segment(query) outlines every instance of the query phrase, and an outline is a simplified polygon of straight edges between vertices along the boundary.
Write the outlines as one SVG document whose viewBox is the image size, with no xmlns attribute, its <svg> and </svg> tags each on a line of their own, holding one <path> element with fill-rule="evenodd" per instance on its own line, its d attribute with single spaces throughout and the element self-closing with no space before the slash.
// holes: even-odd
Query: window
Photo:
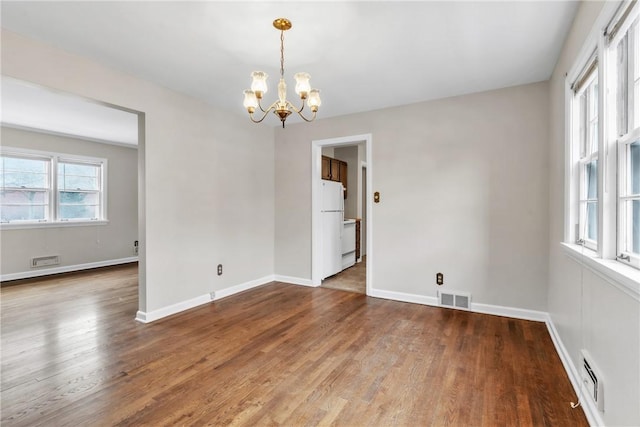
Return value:
<svg viewBox="0 0 640 427">
<path fill-rule="evenodd" d="M 576 128 L 575 148 L 577 162 L 574 166 L 577 170 L 578 181 L 579 207 L 577 241 L 594 250 L 597 248 L 598 232 L 598 141 L 599 130 L 598 83 L 597 63 L 594 58 L 578 83 L 574 87 L 575 92 L 574 107 L 577 111 L 576 118 Z"/>
<path fill-rule="evenodd" d="M 615 52 L 616 80 L 616 130 L 615 139 L 617 143 L 618 155 L 618 199 L 617 203 L 618 215 L 618 258 L 622 261 L 640 267 L 640 62 L 640 30 L 638 26 L 638 18 L 635 18 L 627 30 L 622 33 L 619 41 L 613 40 L 611 44 L 611 51 Z"/>
<path fill-rule="evenodd" d="M 87 220 L 98 219 L 100 216 L 100 203 L 101 195 L 100 187 L 101 165 L 93 164 L 83 164 L 66 161 L 60 161 L 58 164 L 58 218 L 61 220 L 83 219 Z"/>
<path fill-rule="evenodd" d="M 2 188 L 0 196 L 2 211 L 1 216 L 2 222 L 23 221 L 47 221 L 49 217 L 50 179 L 49 167 L 50 163 L 49 159 L 8 156 L 2 156 L 0 166 L 1 184 Z"/>
<path fill-rule="evenodd" d="M 583 50 L 579 60 L 567 76 L 568 97 L 567 194 L 567 217 L 565 239 L 568 244 L 576 243 L 592 251 L 588 256 L 616 262 L 618 268 L 626 264 L 640 269 L 640 17 L 640 5 L 634 1 L 626 1 L 614 12 L 605 32 L 591 38 Z"/>
<path fill-rule="evenodd" d="M 4 148 L 0 157 L 0 215 L 3 226 L 38 225 L 92 222 L 105 220 L 105 193 L 104 178 L 106 174 L 106 160 L 16 149 Z"/>
</svg>

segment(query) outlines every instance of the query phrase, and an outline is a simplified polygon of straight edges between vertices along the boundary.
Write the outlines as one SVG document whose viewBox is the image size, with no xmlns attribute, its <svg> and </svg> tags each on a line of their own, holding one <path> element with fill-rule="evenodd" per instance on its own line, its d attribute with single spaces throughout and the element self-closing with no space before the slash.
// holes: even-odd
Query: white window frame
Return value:
<svg viewBox="0 0 640 427">
<path fill-rule="evenodd" d="M 575 242 L 591 250 L 597 251 L 598 239 L 589 239 L 587 229 L 588 221 L 587 208 L 589 204 L 596 203 L 596 209 L 599 210 L 598 185 L 598 178 L 596 178 L 596 199 L 588 198 L 588 178 L 586 172 L 589 164 L 595 161 L 599 172 L 599 147 L 594 142 L 600 143 L 600 109 L 598 101 L 595 105 L 590 102 L 594 96 L 598 99 L 598 81 L 597 58 L 595 54 L 584 67 L 585 71 L 580 76 L 581 86 L 573 95 L 571 106 L 573 112 L 571 123 L 572 130 L 571 135 L 571 154 L 572 172 L 574 191 L 577 196 L 577 212 L 573 215 L 576 226 L 575 235 Z M 597 133 L 591 132 L 594 122 L 597 126 Z M 596 224 L 600 223 L 596 215 Z"/>
<path fill-rule="evenodd" d="M 48 179 L 49 183 L 48 194 L 48 208 L 45 220 L 22 220 L 0 223 L 0 229 L 15 229 L 34 228 L 101 225 L 108 224 L 107 209 L 108 194 L 107 185 L 107 177 L 108 159 L 100 158 L 19 148 L 3 147 L 0 150 L 0 155 L 5 156 L 45 160 L 48 165 Z M 59 162 L 93 165 L 99 167 L 99 200 L 100 206 L 98 210 L 99 216 L 94 219 L 61 219 L 59 215 L 59 207 L 60 203 L 57 179 Z"/>
<path fill-rule="evenodd" d="M 589 269 L 612 285 L 640 302 L 640 269 L 628 262 L 619 258 L 618 245 L 618 232 L 619 218 L 618 214 L 619 160 L 620 145 L 617 134 L 616 87 L 611 87 L 617 80 L 615 73 L 616 68 L 615 57 L 612 47 L 616 45 L 616 39 L 621 39 L 633 21 L 639 14 L 640 5 L 632 0 L 624 0 L 622 4 L 617 2 L 606 2 L 603 7 L 565 79 L 565 163 L 564 238 L 560 245 L 564 253 Z M 598 79 L 600 118 L 598 172 L 598 239 L 596 251 L 578 244 L 577 216 L 579 212 L 579 196 L 577 184 L 580 177 L 576 168 L 575 135 L 575 118 L 574 91 L 572 86 L 583 74 L 594 54 L 598 57 Z"/>
<path fill-rule="evenodd" d="M 640 200 L 640 194 L 629 194 L 628 189 L 628 177 L 629 149 L 631 144 L 640 140 L 640 98 L 636 93 L 636 75 L 640 74 L 640 59 L 636 53 L 640 38 L 639 11 L 636 5 L 631 11 L 615 37 L 610 40 L 609 47 L 612 57 L 616 54 L 618 45 L 626 36 L 626 54 L 625 85 L 624 90 L 626 102 L 626 109 L 624 121 L 626 126 L 621 133 L 617 128 L 613 137 L 617 145 L 617 173 L 618 177 L 617 206 L 617 259 L 621 262 L 626 263 L 636 268 L 640 268 L 640 254 L 627 250 L 627 236 L 629 217 L 632 213 L 626 206 L 628 201 L 635 200 Z M 616 113 L 620 110 L 620 106 L 616 103 L 613 108 Z M 616 117 L 616 124 L 620 117 Z"/>
</svg>

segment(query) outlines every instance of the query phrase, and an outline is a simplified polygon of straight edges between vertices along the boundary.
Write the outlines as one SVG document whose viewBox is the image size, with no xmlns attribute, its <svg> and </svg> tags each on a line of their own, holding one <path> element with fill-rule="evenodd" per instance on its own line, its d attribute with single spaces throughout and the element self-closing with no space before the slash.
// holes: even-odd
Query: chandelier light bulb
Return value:
<svg viewBox="0 0 640 427">
<path fill-rule="evenodd" d="M 320 92 L 318 89 L 313 89 L 309 92 L 309 96 L 307 100 L 307 103 L 312 112 L 316 113 L 318 109 L 321 105 Z"/>
<path fill-rule="evenodd" d="M 296 82 L 295 90 L 299 97 L 303 100 L 307 98 L 308 94 L 311 89 L 309 81 L 310 76 L 307 72 L 301 72 L 294 75 Z"/>
<path fill-rule="evenodd" d="M 245 90 L 244 93 L 244 100 L 243 104 L 249 113 L 253 113 L 258 106 L 258 101 L 255 92 L 251 90 Z"/>
<path fill-rule="evenodd" d="M 260 71 L 254 71 L 252 74 L 252 79 L 251 90 L 255 92 L 256 96 L 259 99 L 263 97 L 261 96 L 268 91 L 267 82 L 268 75 L 264 72 Z"/>
</svg>

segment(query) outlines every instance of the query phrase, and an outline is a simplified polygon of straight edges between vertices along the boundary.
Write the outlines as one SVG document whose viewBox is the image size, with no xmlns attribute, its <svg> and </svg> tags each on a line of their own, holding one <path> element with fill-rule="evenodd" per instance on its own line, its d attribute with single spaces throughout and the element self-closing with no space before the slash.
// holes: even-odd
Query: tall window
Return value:
<svg viewBox="0 0 640 427">
<path fill-rule="evenodd" d="M 638 24 L 638 18 L 635 18 L 625 31 L 621 33 L 619 41 L 613 40 L 611 48 L 615 55 L 616 97 L 615 101 L 616 125 L 616 135 L 618 147 L 618 234 L 617 238 L 619 259 L 635 266 L 640 266 L 640 30 Z"/>
<path fill-rule="evenodd" d="M 64 222 L 85 222 L 105 219 L 105 192 L 104 179 L 106 172 L 106 159 L 100 159 L 79 157 L 16 149 L 3 149 L 0 159 L 0 217 L 2 224 L 19 225 L 53 224 Z"/>
<path fill-rule="evenodd" d="M 591 249 L 596 250 L 598 238 L 598 146 L 599 124 L 598 91 L 598 82 L 597 63 L 594 58 L 581 77 L 574 85 L 574 108 L 577 112 L 574 116 L 576 121 L 574 128 L 574 153 L 577 160 L 575 166 L 576 170 L 575 174 L 578 181 L 577 189 L 579 209 L 576 238 L 578 243 L 582 244 Z"/>
</svg>

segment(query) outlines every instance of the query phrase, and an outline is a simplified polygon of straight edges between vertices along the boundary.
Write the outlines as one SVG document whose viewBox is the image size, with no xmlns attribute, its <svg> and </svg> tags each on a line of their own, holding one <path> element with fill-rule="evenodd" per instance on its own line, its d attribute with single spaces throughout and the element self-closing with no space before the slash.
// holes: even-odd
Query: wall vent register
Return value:
<svg viewBox="0 0 640 427">
<path fill-rule="evenodd" d="M 445 307 L 461 309 L 466 310 L 470 310 L 470 304 L 471 294 L 467 293 L 450 291 L 448 292 L 438 292 L 439 305 Z"/>
<path fill-rule="evenodd" d="M 59 264 L 59 256 L 57 255 L 53 255 L 49 256 L 35 257 L 31 259 L 31 267 L 33 268 L 50 266 Z"/>
</svg>

